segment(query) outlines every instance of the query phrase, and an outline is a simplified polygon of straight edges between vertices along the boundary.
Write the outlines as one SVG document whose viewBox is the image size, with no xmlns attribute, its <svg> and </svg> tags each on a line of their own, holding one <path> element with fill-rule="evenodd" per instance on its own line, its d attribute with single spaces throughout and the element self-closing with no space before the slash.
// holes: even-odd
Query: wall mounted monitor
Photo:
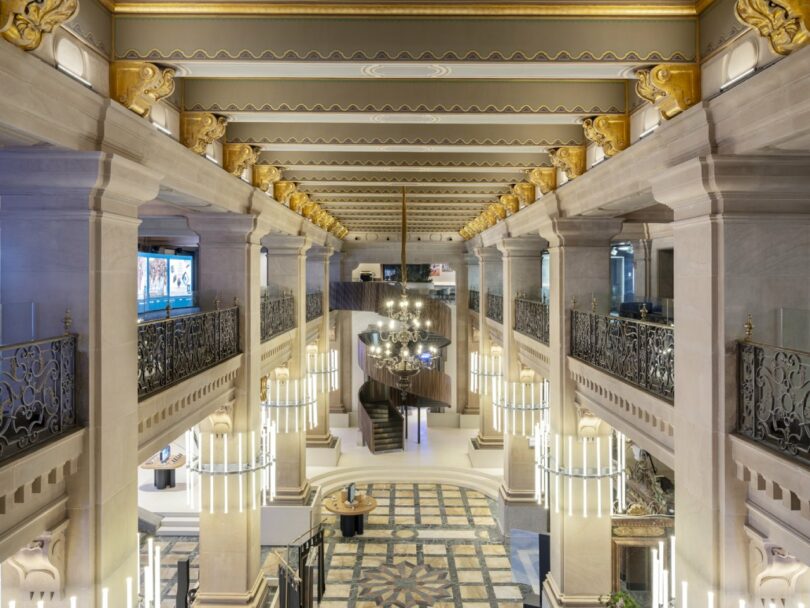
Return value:
<svg viewBox="0 0 810 608">
<path fill-rule="evenodd" d="M 170 302 L 172 309 L 190 307 L 194 305 L 194 256 L 138 252 L 137 265 L 138 313 L 165 309 Z"/>
</svg>

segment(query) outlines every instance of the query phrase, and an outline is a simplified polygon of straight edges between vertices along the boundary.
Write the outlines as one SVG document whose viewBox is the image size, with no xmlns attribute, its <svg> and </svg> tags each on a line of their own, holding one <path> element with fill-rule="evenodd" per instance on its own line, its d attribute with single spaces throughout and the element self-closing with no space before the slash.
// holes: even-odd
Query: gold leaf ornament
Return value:
<svg viewBox="0 0 810 608">
<path fill-rule="evenodd" d="M 154 104 L 158 101 L 172 94 L 175 88 L 175 70 L 171 68 L 161 68 L 152 63 L 140 61 L 116 61 L 110 64 L 110 96 L 128 109 L 143 117 L 148 117 Z"/>
<path fill-rule="evenodd" d="M 602 115 L 592 118 L 588 118 L 583 121 L 583 130 L 586 138 L 602 148 L 606 156 L 610 157 L 627 148 L 629 144 L 629 121 L 626 115 Z"/>
<path fill-rule="evenodd" d="M 297 213 L 301 213 L 304 206 L 311 203 L 308 194 L 302 192 L 296 191 L 289 196 L 289 206 L 291 210 Z"/>
<path fill-rule="evenodd" d="M 253 185 L 264 192 L 268 192 L 270 188 L 280 181 L 281 177 L 281 171 L 275 166 L 267 164 L 257 164 L 253 166 Z"/>
<path fill-rule="evenodd" d="M 519 203 L 525 206 L 533 204 L 536 199 L 536 188 L 535 184 L 528 182 L 521 182 L 514 185 L 512 191 L 518 198 Z"/>
<path fill-rule="evenodd" d="M 586 151 L 585 146 L 563 146 L 550 151 L 551 161 L 554 166 L 562 170 L 570 180 L 582 175 L 585 171 L 585 165 Z"/>
<path fill-rule="evenodd" d="M 529 172 L 528 177 L 530 183 L 540 188 L 541 194 L 545 195 L 557 188 L 557 172 L 556 167 L 537 167 Z"/>
<path fill-rule="evenodd" d="M 228 173 L 240 177 L 246 169 L 254 165 L 258 161 L 259 150 L 248 144 L 238 143 L 227 143 L 223 145 L 223 166 Z"/>
<path fill-rule="evenodd" d="M 289 201 L 291 197 L 296 191 L 296 183 L 289 181 L 278 181 L 273 184 L 273 198 L 280 203 L 286 205 Z"/>
<path fill-rule="evenodd" d="M 0 34 L 9 42 L 26 51 L 31 51 L 37 49 L 41 43 L 44 34 L 51 33 L 55 28 L 71 19 L 78 12 L 79 0 L 1 0 L 0 5 Z"/>
<path fill-rule="evenodd" d="M 209 145 L 222 137 L 225 133 L 227 122 L 226 118 L 217 116 L 209 112 L 182 112 L 181 117 L 181 135 L 182 141 L 189 149 L 198 154 L 204 154 Z"/>
<path fill-rule="evenodd" d="M 736 0 L 735 11 L 738 19 L 745 24 L 756 29 L 761 36 L 768 38 L 773 51 L 782 55 L 787 55 L 810 42 L 810 0 Z"/>
<path fill-rule="evenodd" d="M 637 81 L 636 86 L 636 91 L 639 96 L 656 106 L 665 120 L 672 118 L 700 101 L 700 72 L 698 64 L 661 64 L 648 69 L 641 69 L 636 72 Z"/>
<path fill-rule="evenodd" d="M 507 211 L 505 207 L 499 203 L 492 203 L 487 209 L 487 211 L 492 213 L 492 214 L 496 219 L 496 221 L 504 219 L 507 217 Z"/>
<path fill-rule="evenodd" d="M 520 208 L 520 202 L 519 197 L 515 194 L 504 194 L 499 197 L 499 203 L 506 213 L 510 214 L 510 215 L 518 212 Z"/>
</svg>

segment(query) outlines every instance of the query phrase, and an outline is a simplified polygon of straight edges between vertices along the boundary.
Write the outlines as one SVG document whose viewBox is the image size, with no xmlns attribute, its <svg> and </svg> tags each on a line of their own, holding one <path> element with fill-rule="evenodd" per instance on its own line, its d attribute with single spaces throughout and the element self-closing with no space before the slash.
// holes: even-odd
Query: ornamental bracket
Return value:
<svg viewBox="0 0 810 608">
<path fill-rule="evenodd" d="M 586 138 L 602 148 L 606 157 L 611 157 L 629 146 L 629 121 L 627 115 L 600 115 L 592 118 L 588 118 L 583 121 L 584 134 Z"/>
<path fill-rule="evenodd" d="M 810 43 L 810 4 L 805 0 L 737 0 L 735 7 L 736 15 L 741 22 L 757 30 L 762 37 L 767 37 L 774 52 L 782 55 L 786 55 Z"/>
<path fill-rule="evenodd" d="M 271 187 L 281 180 L 281 171 L 275 166 L 267 164 L 257 164 L 253 166 L 253 185 L 257 188 L 264 192 L 269 192 Z"/>
<path fill-rule="evenodd" d="M 128 109 L 143 117 L 148 117 L 154 104 L 161 99 L 171 95 L 175 88 L 175 70 L 171 68 L 161 68 L 152 63 L 140 61 L 116 61 L 110 64 L 110 97 L 123 105 Z"/>
<path fill-rule="evenodd" d="M 182 112 L 181 117 L 181 138 L 183 144 L 196 153 L 202 155 L 210 144 L 222 137 L 225 133 L 227 122 L 225 117 L 219 117 L 209 112 Z"/>
<path fill-rule="evenodd" d="M 73 18 L 78 11 L 78 0 L 3 0 L 0 4 L 0 33 L 4 39 L 25 51 L 31 51 L 36 49 L 40 46 L 44 34 L 50 33 L 57 27 Z"/>
<path fill-rule="evenodd" d="M 530 183 L 540 188 L 541 194 L 545 195 L 557 188 L 556 167 L 538 167 L 532 170 L 528 174 L 528 179 Z"/>
<path fill-rule="evenodd" d="M 651 68 L 636 70 L 636 91 L 639 96 L 657 107 L 663 119 L 668 120 L 679 114 L 700 101 L 701 92 L 700 77 L 700 70 L 698 64 L 660 64 Z"/>
<path fill-rule="evenodd" d="M 585 172 L 586 150 L 585 146 L 564 146 L 550 150 L 551 159 L 553 166 L 562 170 L 569 180 L 573 179 L 580 176 Z"/>
<path fill-rule="evenodd" d="M 223 166 L 227 172 L 235 176 L 240 177 L 246 169 L 255 165 L 258 159 L 259 150 L 248 144 L 242 143 L 225 143 L 223 146 Z"/>
</svg>

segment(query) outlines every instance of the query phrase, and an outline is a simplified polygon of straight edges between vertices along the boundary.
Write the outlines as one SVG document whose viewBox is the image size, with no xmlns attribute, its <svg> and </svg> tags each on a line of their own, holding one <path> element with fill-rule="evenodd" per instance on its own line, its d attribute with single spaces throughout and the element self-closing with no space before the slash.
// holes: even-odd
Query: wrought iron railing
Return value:
<svg viewBox="0 0 810 608">
<path fill-rule="evenodd" d="M 674 401 L 674 331 L 672 326 L 658 324 L 574 310 L 572 314 L 572 339 L 571 356 L 590 364 L 669 401 Z"/>
<path fill-rule="evenodd" d="M 468 308 L 476 312 L 480 312 L 480 294 L 478 290 L 473 290 L 469 290 L 468 304 Z"/>
<path fill-rule="evenodd" d="M 738 347 L 739 367 L 739 401 L 737 432 L 763 445 L 778 451 L 805 464 L 810 464 L 810 353 L 749 342 L 740 342 Z"/>
<path fill-rule="evenodd" d="M 503 296 L 498 294 L 491 293 L 487 293 L 487 308 L 486 317 L 498 323 L 503 323 Z"/>
<path fill-rule="evenodd" d="M 267 296 L 262 296 L 260 310 L 260 324 L 261 340 L 264 342 L 276 336 L 296 328 L 296 320 L 294 302 L 294 297 L 291 295 L 273 297 Z"/>
<path fill-rule="evenodd" d="M 239 309 L 235 306 L 228 308 L 143 323 L 138 325 L 138 396 L 142 399 L 215 365 L 239 353 Z"/>
<path fill-rule="evenodd" d="M 320 317 L 323 315 L 323 293 L 319 291 L 306 294 L 306 321 L 308 322 Z"/>
<path fill-rule="evenodd" d="M 549 306 L 547 302 L 543 301 L 539 301 L 522 298 L 517 298 L 514 300 L 515 312 L 515 331 L 539 341 L 544 344 L 549 345 Z"/>
<path fill-rule="evenodd" d="M 53 338 L 4 346 L 0 348 L 0 401 L 2 408 L 0 419 L 0 461 L 4 461 L 32 447 L 39 445 L 76 427 L 75 380 L 76 335 L 69 334 Z"/>
</svg>

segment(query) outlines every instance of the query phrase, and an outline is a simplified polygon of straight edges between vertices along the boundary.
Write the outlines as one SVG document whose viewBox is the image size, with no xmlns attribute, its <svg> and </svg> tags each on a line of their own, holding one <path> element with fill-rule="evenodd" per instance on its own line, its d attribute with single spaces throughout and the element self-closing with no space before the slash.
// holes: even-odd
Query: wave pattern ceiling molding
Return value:
<svg viewBox="0 0 810 608">
<path fill-rule="evenodd" d="M 621 20 L 616 19 L 491 18 L 450 19 L 396 18 L 275 18 L 269 17 L 229 18 L 225 28 L 220 17 L 151 17 L 123 16 L 116 18 L 116 55 L 121 58 L 156 60 L 254 59 L 312 61 L 332 60 L 382 62 L 388 61 L 551 62 L 583 61 L 652 63 L 695 61 L 696 35 L 694 18 Z"/>
</svg>

